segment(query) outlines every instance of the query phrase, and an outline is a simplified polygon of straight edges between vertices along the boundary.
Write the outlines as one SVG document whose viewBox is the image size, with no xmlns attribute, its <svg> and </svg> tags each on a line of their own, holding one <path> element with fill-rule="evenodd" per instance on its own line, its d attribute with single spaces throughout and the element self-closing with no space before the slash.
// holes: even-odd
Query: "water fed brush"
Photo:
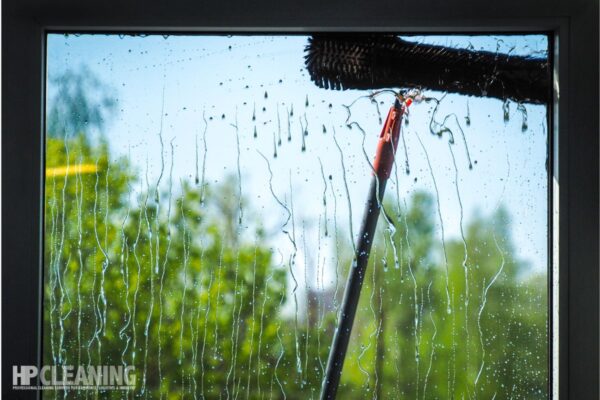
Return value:
<svg viewBox="0 0 600 400">
<path fill-rule="evenodd" d="M 441 91 L 539 104 L 547 103 L 550 98 L 550 80 L 548 64 L 546 59 L 516 56 L 482 51 L 475 51 L 412 43 L 391 35 L 329 35 L 314 35 L 306 48 L 305 62 L 312 80 L 321 88 L 341 90 L 348 89 L 359 89 L 366 90 L 401 88 L 414 90 L 398 92 L 394 103 L 389 112 L 379 138 L 373 166 L 373 175 L 353 261 L 344 293 L 337 328 L 335 332 L 322 385 L 321 400 L 335 399 L 356 311 L 380 212 L 385 190 L 394 162 L 400 131 L 402 116 L 413 101 L 421 99 L 420 90 L 425 89 Z"/>
</svg>

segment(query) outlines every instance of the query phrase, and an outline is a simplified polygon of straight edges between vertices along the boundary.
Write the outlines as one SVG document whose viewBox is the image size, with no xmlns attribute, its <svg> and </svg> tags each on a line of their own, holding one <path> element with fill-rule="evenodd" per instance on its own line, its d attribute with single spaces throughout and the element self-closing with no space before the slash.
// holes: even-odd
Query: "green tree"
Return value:
<svg viewBox="0 0 600 400">
<path fill-rule="evenodd" d="M 270 386 L 271 368 L 278 356 L 277 329 L 283 322 L 273 318 L 285 300 L 285 270 L 273 266 L 271 251 L 260 246 L 264 235 L 258 230 L 252 243 L 242 243 L 226 229 L 233 207 L 227 207 L 219 193 L 229 192 L 231 181 L 222 187 L 206 188 L 185 184 L 177 197 L 174 193 L 159 193 L 151 185 L 136 193 L 126 161 L 109 162 L 107 145 L 103 144 L 93 151 L 84 134 L 69 140 L 47 139 L 49 172 L 58 166 L 67 166 L 63 176 L 49 178 L 46 191 L 46 249 L 45 360 L 60 365 L 89 365 L 120 364 L 137 366 L 139 391 L 178 397 L 177 393 L 202 393 L 207 397 L 217 397 L 224 388 L 233 392 L 252 393 L 265 390 Z M 68 172 L 88 163 L 98 168 L 94 173 Z"/>
<path fill-rule="evenodd" d="M 106 125 L 114 116 L 117 104 L 115 92 L 91 72 L 89 68 L 84 65 L 77 69 L 69 69 L 61 74 L 49 76 L 49 94 L 47 116 L 47 134 L 54 137 L 62 137 L 64 133 L 73 134 L 85 132 L 89 135 L 93 129 L 102 132 Z"/>
<path fill-rule="evenodd" d="M 380 229 L 365 282 L 342 380 L 342 395 L 360 397 L 367 393 L 374 398 L 481 398 L 547 398 L 547 312 L 545 275 L 530 273 L 526 264 L 514 258 L 514 248 L 510 236 L 510 221 L 503 207 L 488 217 L 475 216 L 465 230 L 465 240 L 449 240 L 446 244 L 448 272 L 447 278 L 443 246 L 435 236 L 434 203 L 430 195 L 416 192 L 405 213 L 398 213 L 393 220 L 396 230 L 392 237 L 398 259 L 397 268 L 388 267 L 395 264 L 389 231 Z M 390 202 L 385 209 L 394 209 Z"/>
</svg>

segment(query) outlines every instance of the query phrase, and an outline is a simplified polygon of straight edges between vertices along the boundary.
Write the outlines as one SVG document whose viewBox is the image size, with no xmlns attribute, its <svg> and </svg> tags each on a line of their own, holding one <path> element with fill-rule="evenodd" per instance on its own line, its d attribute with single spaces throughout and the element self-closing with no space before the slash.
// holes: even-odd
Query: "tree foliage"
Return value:
<svg viewBox="0 0 600 400">
<path fill-rule="evenodd" d="M 44 391 L 44 397 L 154 398 L 291 399 L 317 398 L 337 317 L 342 290 L 311 290 L 298 318 L 285 311 L 290 291 L 289 261 L 271 248 L 260 220 L 251 221 L 253 235 L 240 235 L 235 179 L 209 185 L 182 182 L 178 186 L 172 176 L 165 176 L 161 185 L 145 180 L 143 171 L 135 171 L 125 158 L 113 158 L 105 140 L 92 141 L 81 125 L 75 124 L 77 134 L 49 134 L 46 145 L 45 236 L 44 363 L 60 365 L 132 365 L 136 367 L 136 389 L 129 391 Z M 362 293 L 339 393 L 340 398 L 406 398 L 439 399 L 546 398 L 548 377 L 547 328 L 547 288 L 545 275 L 528 270 L 527 264 L 516 258 L 510 232 L 510 217 L 502 207 L 490 215 L 476 215 L 464 229 L 464 237 L 441 242 L 436 236 L 435 203 L 430 193 L 414 193 L 406 208 L 386 201 L 385 207 L 393 227 L 381 221 Z M 336 234 L 341 280 L 351 266 L 350 248 L 346 248 Z M 247 215 L 251 215 L 252 204 L 243 199 Z"/>
</svg>

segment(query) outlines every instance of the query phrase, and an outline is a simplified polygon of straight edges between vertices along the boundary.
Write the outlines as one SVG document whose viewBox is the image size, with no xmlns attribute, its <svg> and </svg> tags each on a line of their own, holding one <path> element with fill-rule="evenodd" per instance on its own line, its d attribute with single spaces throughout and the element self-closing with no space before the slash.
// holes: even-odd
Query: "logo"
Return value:
<svg viewBox="0 0 600 400">
<path fill-rule="evenodd" d="M 44 365 L 39 370 L 37 366 L 26 365 L 21 366 L 13 366 L 13 378 L 12 382 L 14 390 L 131 390 L 135 388 L 135 366 L 116 366 L 112 365 L 94 366 Z"/>
</svg>

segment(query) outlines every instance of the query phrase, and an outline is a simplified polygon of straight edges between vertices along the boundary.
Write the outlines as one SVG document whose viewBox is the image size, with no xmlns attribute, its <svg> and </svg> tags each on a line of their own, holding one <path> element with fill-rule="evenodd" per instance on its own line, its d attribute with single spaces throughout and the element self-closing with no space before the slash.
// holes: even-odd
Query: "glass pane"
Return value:
<svg viewBox="0 0 600 400">
<path fill-rule="evenodd" d="M 395 44 L 372 57 L 358 51 L 361 38 L 340 36 L 335 40 L 357 41 L 356 47 L 322 47 L 334 61 L 319 72 L 306 66 L 307 36 L 184 36 L 62 35 L 48 35 L 48 58 L 45 213 L 45 278 L 43 356 L 45 365 L 72 366 L 73 377 L 42 393 L 45 398 L 118 398 L 295 399 L 318 398 L 349 272 L 352 268 L 380 133 L 399 88 L 403 90 L 400 136 L 380 215 L 338 392 L 339 398 L 538 399 L 548 398 L 548 131 L 545 92 L 535 85 L 535 73 L 547 73 L 548 39 L 543 35 L 386 37 Z M 326 89 L 315 75 L 327 69 L 350 90 Z M 446 51 L 424 57 L 417 53 L 427 45 L 446 46 Z M 119 376 L 119 366 L 132 381 L 110 379 L 110 368 Z M 363 57 L 372 61 L 366 73 L 356 66 Z M 92 380 L 92 369 L 106 379 Z M 473 68 L 456 68 L 464 61 Z M 526 70 L 533 62 L 540 71 Z"/>
</svg>

